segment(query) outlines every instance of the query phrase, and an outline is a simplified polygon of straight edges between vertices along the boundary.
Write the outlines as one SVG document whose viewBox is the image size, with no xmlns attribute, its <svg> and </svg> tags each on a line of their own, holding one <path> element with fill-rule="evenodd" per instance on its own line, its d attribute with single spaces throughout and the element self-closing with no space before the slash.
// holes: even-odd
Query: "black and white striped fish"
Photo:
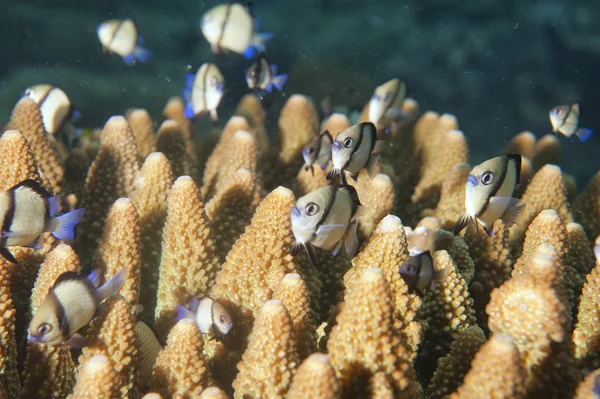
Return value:
<svg viewBox="0 0 600 399">
<path fill-rule="evenodd" d="M 51 196 L 40 184 L 33 180 L 25 180 L 10 189 L 0 193 L 0 223 L 1 227 L 0 254 L 13 263 L 18 263 L 6 247 L 18 246 L 39 248 L 39 240 L 43 233 L 50 232 L 59 239 L 70 242 L 74 237 L 74 229 L 85 213 L 85 209 L 79 208 L 60 216 L 56 216 L 60 208 L 60 196 Z"/>
<path fill-rule="evenodd" d="M 211 334 L 215 339 L 219 340 L 229 332 L 233 326 L 233 321 L 229 313 L 225 307 L 217 301 L 209 297 L 205 296 L 200 298 L 193 297 L 190 303 L 190 310 L 179 304 L 177 306 L 178 320 L 184 319 L 189 319 L 194 320 L 199 329 L 202 334 Z"/>
<path fill-rule="evenodd" d="M 112 19 L 104 22 L 97 27 L 97 35 L 102 45 L 104 54 L 115 53 L 122 57 L 126 65 L 132 65 L 137 61 L 144 63 L 152 56 L 151 52 L 141 46 L 143 39 L 139 34 L 135 22 L 131 19 L 120 20 L 116 19 Z"/>
<path fill-rule="evenodd" d="M 569 105 L 562 105 L 554 107 L 550 112 L 550 119 L 554 133 L 560 133 L 569 138 L 570 138 L 574 135 L 578 136 L 581 142 L 585 142 L 593 135 L 593 130 L 586 128 L 580 128 L 581 108 L 579 101 Z"/>
<path fill-rule="evenodd" d="M 203 63 L 196 74 L 190 73 L 186 75 L 186 82 L 182 95 L 186 102 L 185 110 L 185 116 L 190 119 L 194 119 L 208 113 L 214 126 L 218 120 L 217 109 L 224 94 L 225 86 L 225 81 L 223 76 L 218 68 L 215 64 L 207 63 Z"/>
<path fill-rule="evenodd" d="M 377 125 L 384 121 L 392 124 L 395 129 L 395 126 L 402 118 L 408 116 L 402 110 L 402 105 L 407 96 L 408 88 L 405 82 L 398 79 L 391 79 L 376 88 L 369 102 L 369 120 Z"/>
<path fill-rule="evenodd" d="M 271 93 L 274 87 L 281 92 L 287 80 L 287 74 L 282 74 L 278 75 L 278 69 L 276 64 L 270 64 L 264 53 L 261 53 L 256 62 L 250 66 L 246 73 L 246 81 L 249 88 L 261 92 Z"/>
</svg>

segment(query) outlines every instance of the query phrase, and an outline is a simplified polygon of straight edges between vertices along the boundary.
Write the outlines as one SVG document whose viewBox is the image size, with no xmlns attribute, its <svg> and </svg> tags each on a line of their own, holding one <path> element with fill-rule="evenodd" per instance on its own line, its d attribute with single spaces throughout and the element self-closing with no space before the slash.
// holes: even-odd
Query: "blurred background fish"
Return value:
<svg viewBox="0 0 600 399">
<path fill-rule="evenodd" d="M 13 263 L 18 263 L 6 247 L 15 246 L 22 246 L 39 248 L 41 235 L 46 232 L 50 232 L 60 240 L 69 241 L 74 238 L 74 229 L 85 213 L 85 209 L 79 208 L 60 216 L 56 216 L 59 212 L 61 207 L 60 196 L 51 196 L 40 184 L 33 180 L 25 180 L 10 189 L 0 193 L 0 223 L 2 227 L 0 249 L 0 254 Z"/>
<path fill-rule="evenodd" d="M 586 142 L 593 134 L 593 130 L 586 128 L 580 128 L 581 108 L 579 101 L 569 105 L 562 105 L 554 107 L 550 112 L 550 119 L 554 133 L 560 133 L 570 139 L 574 133 L 582 142 Z"/>
<path fill-rule="evenodd" d="M 232 4 L 222 4 L 215 7 L 206 12 L 201 19 L 200 24 L 201 30 L 205 38 L 210 43 L 212 52 L 216 54 L 224 54 L 227 50 L 240 54 L 249 59 L 254 57 L 258 53 L 262 52 L 266 49 L 264 45 L 273 35 L 269 33 L 258 33 L 259 21 L 253 15 L 253 7 L 252 3 L 234 3 Z"/>
<path fill-rule="evenodd" d="M 190 73 L 186 74 L 186 86 L 182 93 L 182 95 L 186 102 L 185 110 L 185 114 L 188 119 L 195 119 L 209 112 L 213 124 L 217 124 L 218 118 L 217 109 L 224 94 L 225 79 L 215 64 L 206 63 L 201 65 L 196 74 Z"/>
<path fill-rule="evenodd" d="M 132 65 L 137 61 L 144 63 L 152 56 L 151 52 L 141 46 L 143 39 L 138 33 L 136 25 L 132 19 L 119 20 L 113 19 L 102 23 L 97 28 L 97 35 L 103 47 L 104 54 L 114 53 L 121 56 L 127 65 Z"/>
<path fill-rule="evenodd" d="M 227 334 L 233 326 L 233 321 L 230 314 L 225 307 L 215 300 L 206 296 L 199 298 L 193 297 L 190 302 L 190 310 L 179 304 L 177 305 L 178 321 L 184 318 L 194 320 L 199 329 L 202 334 L 209 334 L 218 340 Z"/>
<path fill-rule="evenodd" d="M 310 169 L 314 176 L 314 165 L 315 163 L 324 170 L 326 170 L 331 159 L 331 154 L 332 138 L 328 131 L 325 131 L 324 133 L 312 139 L 310 143 L 303 148 L 302 153 L 305 164 L 306 170 Z"/>
<path fill-rule="evenodd" d="M 406 99 L 408 88 L 405 82 L 396 78 L 386 82 L 376 88 L 369 102 L 369 120 L 376 125 L 381 124 L 393 124 L 393 129 L 396 129 L 396 125 L 400 122 L 402 118 L 406 118 L 407 114 L 402 111 L 402 102 Z"/>
<path fill-rule="evenodd" d="M 410 288 L 415 290 L 421 294 L 428 289 L 434 289 L 436 283 L 445 279 L 447 273 L 446 269 L 438 271 L 435 271 L 432 257 L 429 251 L 427 251 L 415 256 L 411 256 L 400 265 L 399 269 L 399 273 Z"/>
<path fill-rule="evenodd" d="M 279 91 L 283 91 L 283 86 L 285 85 L 288 76 L 284 74 L 277 75 L 278 69 L 275 64 L 270 64 L 264 53 L 261 53 L 255 63 L 249 67 L 246 73 L 246 81 L 250 89 L 257 90 L 260 94 L 261 90 L 271 94 L 274 87 Z"/>
</svg>

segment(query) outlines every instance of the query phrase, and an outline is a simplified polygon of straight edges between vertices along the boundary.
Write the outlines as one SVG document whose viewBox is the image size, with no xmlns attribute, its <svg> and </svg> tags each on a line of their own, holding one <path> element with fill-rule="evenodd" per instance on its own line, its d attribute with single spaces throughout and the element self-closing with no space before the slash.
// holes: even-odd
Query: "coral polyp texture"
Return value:
<svg viewBox="0 0 600 399">
<path fill-rule="evenodd" d="M 83 206 L 87 211 L 70 243 L 45 233 L 36 248 L 7 247 L 18 263 L 0 257 L 0 398 L 414 398 L 592 398 L 600 383 L 600 171 L 577 193 L 568 169 L 558 165 L 561 144 L 553 135 L 537 139 L 531 132 L 518 133 L 503 151 L 522 155 L 521 185 L 515 193 L 526 206 L 511 226 L 498 219 L 491 236 L 472 225 L 454 237 L 454 222 L 465 212 L 465 188 L 470 175 L 468 133 L 460 130 L 456 116 L 420 110 L 416 100 L 406 99 L 402 109 L 411 118 L 377 133 L 383 144 L 383 156 L 370 175 L 365 169 L 347 183 L 355 189 L 362 207 L 357 214 L 358 253 L 351 258 L 342 247 L 334 257 L 316 247 L 316 266 L 302 249 L 295 253 L 296 236 L 290 215 L 299 197 L 341 181 L 326 179 L 327 170 L 305 168 L 301 149 L 326 129 L 334 136 L 352 125 L 348 116 L 338 112 L 320 119 L 314 100 L 303 94 L 290 95 L 279 114 L 264 107 L 257 95 L 244 96 L 230 120 L 220 114 L 222 127 L 204 131 L 201 123 L 186 119 L 182 98 L 170 98 L 161 116 L 140 108 L 130 108 L 123 117 L 106 115 L 106 125 L 76 142 L 74 147 L 58 145 L 60 138 L 45 133 L 38 104 L 26 98 L 19 101 L 0 140 L 0 189 L 5 190 L 31 178 L 62 199 L 62 212 Z M 122 288 L 100 305 L 94 319 L 79 332 L 85 339 L 83 349 L 27 341 L 27 326 L 63 272 L 88 273 L 94 270 L 101 285 L 126 268 Z M 419 259 L 416 275 L 408 275 L 404 266 Z M 359 119 L 367 121 L 368 104 Z"/>
</svg>

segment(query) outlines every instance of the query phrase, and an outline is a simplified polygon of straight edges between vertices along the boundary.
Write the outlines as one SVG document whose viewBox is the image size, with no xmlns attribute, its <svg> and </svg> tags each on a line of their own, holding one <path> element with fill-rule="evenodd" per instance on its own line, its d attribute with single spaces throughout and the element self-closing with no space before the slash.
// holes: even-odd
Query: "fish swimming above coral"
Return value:
<svg viewBox="0 0 600 399">
<path fill-rule="evenodd" d="M 153 55 L 150 51 L 142 47 L 143 39 L 138 33 L 137 27 L 132 19 L 118 20 L 120 19 L 113 19 L 104 22 L 97 27 L 97 35 L 103 47 L 103 52 L 108 55 L 114 53 L 122 57 L 124 61 L 127 65 L 132 65 L 138 61 L 144 63 Z"/>
<path fill-rule="evenodd" d="M 240 4 L 242 3 L 231 3 L 218 5 L 206 12 L 202 17 L 200 23 L 201 30 L 204 36 L 211 46 L 211 49 L 214 54 L 225 54 L 226 50 L 242 55 L 248 59 L 254 58 L 256 54 L 265 51 L 265 42 L 273 36 L 269 33 L 258 33 L 258 28 L 259 22 L 254 16 L 252 10 L 253 7 L 252 3 Z"/>
<path fill-rule="evenodd" d="M 217 109 L 224 94 L 225 79 L 215 64 L 207 63 L 203 63 L 195 74 L 190 73 L 186 75 L 186 85 L 182 94 L 186 102 L 185 111 L 185 116 L 189 119 L 194 119 L 209 113 L 213 124 L 217 124 L 218 118 Z"/>
<path fill-rule="evenodd" d="M 317 164 L 325 171 L 331 158 L 332 137 L 327 130 L 320 135 L 316 137 L 308 144 L 303 148 L 302 153 L 306 170 L 310 169 L 314 177 L 314 164 Z"/>
<path fill-rule="evenodd" d="M 277 75 L 278 69 L 276 64 L 270 64 L 264 53 L 261 53 L 255 63 L 250 66 L 245 75 L 248 87 L 259 92 L 264 92 L 271 93 L 274 87 L 281 92 L 287 80 L 288 76 L 284 74 Z"/>
<path fill-rule="evenodd" d="M 360 203 L 357 192 L 351 185 L 333 185 L 317 189 L 298 199 L 291 211 L 292 230 L 296 241 L 291 251 L 294 256 L 304 247 L 312 264 L 316 267 L 317 263 L 313 247 L 320 248 L 336 257 L 343 243 L 349 258 L 355 257 L 359 244 L 356 231 L 357 231 L 358 219 L 364 212 L 364 208 Z"/>
<path fill-rule="evenodd" d="M 399 268 L 399 273 L 409 287 L 420 293 L 427 289 L 434 289 L 436 282 L 445 280 L 446 274 L 444 270 L 436 271 L 433 266 L 433 260 L 429 251 L 427 251 L 417 255 L 411 256 L 402 263 Z"/>
<path fill-rule="evenodd" d="M 344 172 L 348 172 L 356 182 L 358 174 L 362 169 L 366 168 L 369 176 L 373 177 L 375 172 L 375 167 L 381 155 L 383 147 L 383 141 L 377 139 L 377 130 L 374 124 L 370 122 L 365 122 L 355 125 L 337 134 L 332 144 L 332 153 L 333 167 L 327 174 L 328 181 L 339 174 L 343 183 L 346 183 Z"/>
<path fill-rule="evenodd" d="M 193 297 L 190 303 L 190 310 L 179 304 L 177 306 L 178 320 L 185 319 L 190 319 L 194 321 L 202 334 L 210 334 L 214 339 L 219 340 L 229 332 L 233 326 L 233 321 L 230 314 L 225 307 L 215 300 L 207 296 L 199 298 Z"/>
<path fill-rule="evenodd" d="M 492 237 L 493 225 L 496 220 L 501 219 L 507 227 L 512 226 L 517 216 L 523 209 L 526 204 L 518 204 L 519 199 L 512 197 L 515 188 L 519 183 L 519 179 L 521 167 L 521 155 L 515 154 L 509 154 L 490 159 L 478 165 L 471 170 L 466 185 L 465 203 L 466 213 L 455 223 L 454 232 L 455 236 L 471 224 L 475 223 L 477 229 L 479 222 L 488 235 Z"/>
<path fill-rule="evenodd" d="M 76 332 L 90 322 L 98 313 L 100 304 L 119 290 L 127 277 L 128 269 L 123 268 L 103 285 L 99 286 L 101 275 L 100 269 L 96 269 L 87 276 L 82 275 L 75 272 L 66 272 L 60 275 L 33 317 L 28 328 L 28 341 L 33 342 L 38 342 L 50 345 L 65 343 L 77 347 L 85 346 L 85 339 Z"/>
<path fill-rule="evenodd" d="M 82 130 L 75 128 L 72 124 L 75 120 L 79 118 L 79 114 L 74 108 L 69 98 L 63 90 L 54 86 L 47 84 L 40 84 L 28 88 L 24 91 L 24 95 L 30 98 L 37 103 L 40 108 L 45 131 L 50 134 L 57 135 L 61 132 L 64 133 L 67 143 L 71 147 L 76 139 L 80 137 Z"/>
<path fill-rule="evenodd" d="M 0 218 L 2 222 L 2 235 L 0 245 L 0 254 L 13 263 L 18 262 L 6 247 L 15 246 L 34 247 L 38 248 L 40 244 L 39 240 L 44 232 L 50 232 L 57 238 L 68 242 L 74 238 L 74 229 L 85 213 L 85 209 L 79 208 L 60 216 L 56 216 L 60 208 L 60 196 L 51 196 L 40 184 L 33 180 L 26 180 L 5 191 L 0 193 Z"/>
<path fill-rule="evenodd" d="M 593 130 L 588 128 L 580 128 L 581 108 L 579 101 L 569 105 L 560 105 L 552 108 L 549 114 L 553 130 L 553 133 L 560 133 L 570 139 L 575 134 L 582 142 L 586 142 L 593 134 Z"/>
<path fill-rule="evenodd" d="M 395 78 L 384 83 L 376 88 L 369 102 L 369 120 L 376 125 L 382 122 L 391 123 L 394 129 L 398 122 L 407 115 L 402 110 L 402 104 L 406 97 L 408 92 L 408 88 L 405 82 Z"/>
</svg>

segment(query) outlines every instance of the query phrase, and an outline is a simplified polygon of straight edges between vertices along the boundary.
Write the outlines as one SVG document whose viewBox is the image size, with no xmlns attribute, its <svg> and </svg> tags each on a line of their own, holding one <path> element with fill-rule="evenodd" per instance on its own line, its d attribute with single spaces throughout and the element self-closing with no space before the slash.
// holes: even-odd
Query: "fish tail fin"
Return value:
<svg viewBox="0 0 600 399">
<path fill-rule="evenodd" d="M 278 74 L 278 68 L 276 64 L 272 64 L 270 68 L 272 75 L 275 76 Z"/>
<path fill-rule="evenodd" d="M 146 63 L 152 56 L 152 52 L 147 49 L 142 47 L 138 45 L 134 49 L 131 55 L 134 59 L 143 63 Z"/>
<path fill-rule="evenodd" d="M 75 122 L 81 119 L 82 115 L 81 114 L 77 109 L 73 109 L 70 119 L 71 122 Z"/>
<path fill-rule="evenodd" d="M 3 247 L 5 246 L 0 246 L 0 255 L 10 262 L 15 264 L 19 262 L 16 259 L 8 249 L 9 248 Z"/>
<path fill-rule="evenodd" d="M 193 320 L 195 319 L 193 313 L 189 310 L 183 306 L 177 303 L 176 307 L 177 317 L 177 321 L 179 321 L 185 319 L 189 319 Z"/>
<path fill-rule="evenodd" d="M 54 219 L 53 218 L 54 224 L 52 231 L 52 234 L 57 238 L 64 241 L 71 241 L 74 237 L 74 228 L 81 220 L 86 211 L 84 208 L 79 208 L 65 214 Z"/>
<path fill-rule="evenodd" d="M 516 219 L 523 210 L 525 208 L 525 204 L 517 204 L 519 199 L 515 198 L 511 198 L 508 206 L 504 214 L 501 218 L 505 225 L 509 228 L 515 223 Z"/>
<path fill-rule="evenodd" d="M 455 236 L 459 234 L 463 229 L 467 227 L 473 222 L 472 218 L 469 215 L 465 214 L 458 219 L 456 223 L 453 231 Z"/>
<path fill-rule="evenodd" d="M 379 159 L 381 155 L 379 152 L 378 154 L 371 156 L 371 158 L 367 164 L 366 168 L 368 173 L 371 178 L 374 178 L 376 173 L 376 167 L 378 163 Z"/>
<path fill-rule="evenodd" d="M 351 260 L 355 256 L 358 251 L 359 246 L 359 242 L 358 238 L 357 233 L 358 220 L 356 220 L 352 223 L 351 223 L 346 233 L 344 242 L 347 255 Z"/>
<path fill-rule="evenodd" d="M 49 215 L 50 217 L 54 217 L 60 211 L 61 207 L 61 197 L 62 196 L 59 195 L 48 198 L 48 207 Z"/>
<path fill-rule="evenodd" d="M 586 128 L 580 128 L 574 133 L 578 136 L 582 143 L 584 143 L 592 136 L 594 132 L 592 129 Z"/>
<path fill-rule="evenodd" d="M 274 87 L 272 82 L 268 84 L 266 90 L 267 93 L 271 93 L 273 89 L 273 87 Z"/>
<path fill-rule="evenodd" d="M 189 102 L 187 103 L 186 104 L 184 110 L 184 115 L 185 115 L 187 119 L 193 119 L 195 118 L 195 114 L 191 103 Z"/>
<path fill-rule="evenodd" d="M 288 76 L 289 75 L 283 74 L 275 76 L 272 83 L 277 90 L 281 92 L 287 80 Z"/>
<path fill-rule="evenodd" d="M 123 267 L 104 284 L 96 290 L 96 295 L 100 302 L 110 297 L 118 291 L 121 287 L 125 281 L 127 277 L 129 269 L 127 267 Z"/>
<path fill-rule="evenodd" d="M 247 48 L 242 55 L 247 59 L 251 59 L 258 55 L 259 53 L 263 53 L 265 50 L 265 43 L 269 40 L 274 36 L 272 33 L 256 33 L 253 37 L 250 44 Z"/>
</svg>

